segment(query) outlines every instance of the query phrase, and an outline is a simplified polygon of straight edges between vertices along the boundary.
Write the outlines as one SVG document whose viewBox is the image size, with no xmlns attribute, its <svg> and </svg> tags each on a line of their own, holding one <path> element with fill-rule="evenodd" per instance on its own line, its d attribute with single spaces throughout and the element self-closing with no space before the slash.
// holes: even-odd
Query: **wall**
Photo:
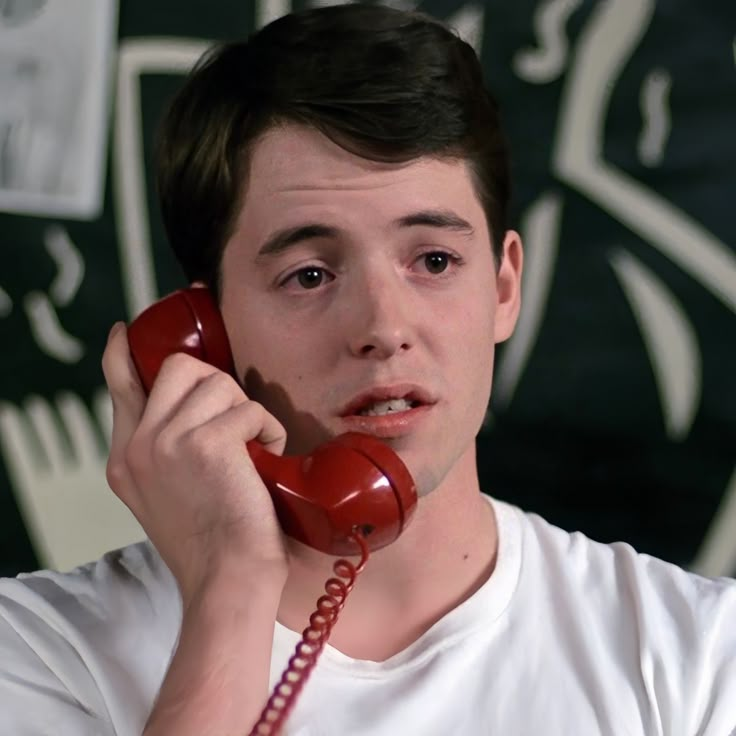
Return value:
<svg viewBox="0 0 736 736">
<path fill-rule="evenodd" d="M 667 0 L 428 2 L 418 7 L 450 21 L 477 49 L 503 110 L 514 158 L 515 193 L 514 216 L 526 244 L 525 301 L 518 332 L 499 354 L 492 407 L 478 443 L 484 489 L 601 540 L 623 539 L 655 555 L 713 574 L 736 574 L 736 217 L 736 4 Z M 155 122 L 182 76 L 211 40 L 240 36 L 290 8 L 317 3 L 136 0 L 29 0 L 0 8 L 0 172 L 0 332 L 3 348 L 0 388 L 0 575 L 45 565 L 66 568 L 141 536 L 140 528 L 107 489 L 103 474 L 111 415 L 99 364 L 109 326 L 117 319 L 130 319 L 155 298 L 183 283 L 167 250 L 153 192 L 149 163 Z"/>
</svg>

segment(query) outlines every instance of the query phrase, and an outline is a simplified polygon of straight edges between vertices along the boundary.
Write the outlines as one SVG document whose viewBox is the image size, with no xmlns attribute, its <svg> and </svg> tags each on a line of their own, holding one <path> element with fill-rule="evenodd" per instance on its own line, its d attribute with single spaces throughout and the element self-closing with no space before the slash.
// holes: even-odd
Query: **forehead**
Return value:
<svg viewBox="0 0 736 736">
<path fill-rule="evenodd" d="M 365 212 L 368 220 L 375 221 L 383 216 L 392 219 L 405 215 L 406 211 L 431 208 L 461 210 L 458 214 L 466 218 L 484 218 L 469 168 L 463 160 L 445 158 L 423 157 L 400 163 L 371 161 L 345 150 L 316 130 L 296 125 L 285 125 L 269 130 L 255 143 L 251 153 L 247 184 L 237 227 L 260 228 L 285 224 L 270 220 L 293 220 L 309 215 L 345 217 L 353 210 Z"/>
</svg>

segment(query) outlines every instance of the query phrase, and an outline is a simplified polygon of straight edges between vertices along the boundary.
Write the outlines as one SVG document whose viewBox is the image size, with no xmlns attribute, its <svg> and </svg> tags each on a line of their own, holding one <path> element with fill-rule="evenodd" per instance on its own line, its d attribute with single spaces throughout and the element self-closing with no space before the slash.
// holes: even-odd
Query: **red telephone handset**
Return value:
<svg viewBox="0 0 736 736">
<path fill-rule="evenodd" d="M 362 532 L 370 550 L 376 550 L 394 541 L 407 525 L 416 506 L 416 489 L 410 474 L 401 460 L 386 444 L 371 436 L 357 433 L 346 433 L 318 447 L 311 455 L 281 457 L 268 452 L 255 440 L 247 444 L 248 451 L 271 496 L 282 528 L 286 534 L 318 550 L 335 555 L 355 554 L 357 550 L 351 537 L 356 527 Z M 227 334 L 218 309 L 209 291 L 204 288 L 193 287 L 175 292 L 148 308 L 129 326 L 128 337 L 132 358 L 145 389 L 149 392 L 165 357 L 176 352 L 183 352 L 198 358 L 234 376 L 234 368 Z"/>
</svg>

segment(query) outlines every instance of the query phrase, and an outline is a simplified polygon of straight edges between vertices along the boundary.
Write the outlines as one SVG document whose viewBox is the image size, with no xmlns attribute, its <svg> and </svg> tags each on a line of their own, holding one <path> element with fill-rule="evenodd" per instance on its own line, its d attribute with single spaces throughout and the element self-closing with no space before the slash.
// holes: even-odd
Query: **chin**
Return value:
<svg viewBox="0 0 736 736">
<path fill-rule="evenodd" d="M 414 481 L 419 499 L 425 497 L 437 490 L 444 483 L 453 464 L 449 462 L 444 465 L 438 465 L 436 458 L 428 457 L 426 451 L 420 452 L 403 451 L 397 447 L 393 447 L 406 466 Z"/>
<path fill-rule="evenodd" d="M 440 490 L 447 485 L 448 478 L 451 474 L 452 466 L 444 468 L 445 469 L 425 465 L 412 474 L 417 488 L 417 493 L 418 497 L 425 497 Z"/>
<path fill-rule="evenodd" d="M 444 488 L 457 487 L 467 489 L 471 486 L 477 486 L 477 473 L 475 447 L 474 443 L 468 448 L 458 449 L 455 454 L 445 456 L 441 458 L 436 455 L 428 458 L 425 452 L 419 457 L 412 458 L 408 453 L 406 458 L 400 453 L 414 479 L 419 497 L 424 497 Z"/>
</svg>

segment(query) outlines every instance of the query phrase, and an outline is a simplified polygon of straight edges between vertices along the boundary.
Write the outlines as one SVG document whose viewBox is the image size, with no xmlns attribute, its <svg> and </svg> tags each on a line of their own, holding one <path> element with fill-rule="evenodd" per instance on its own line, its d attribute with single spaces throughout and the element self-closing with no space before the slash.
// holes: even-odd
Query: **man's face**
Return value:
<svg viewBox="0 0 736 736">
<path fill-rule="evenodd" d="M 424 158 L 401 164 L 370 162 L 349 153 L 311 129 L 292 125 L 271 130 L 254 147 L 243 207 L 222 258 L 222 311 L 232 345 L 238 375 L 244 378 L 245 391 L 283 422 L 288 434 L 287 454 L 307 452 L 326 439 L 347 431 L 364 431 L 384 439 L 398 452 L 415 478 L 420 494 L 428 493 L 454 469 L 475 463 L 474 442 L 489 400 L 495 343 L 511 333 L 518 309 L 518 286 L 521 256 L 517 235 L 506 235 L 504 264 L 496 274 L 487 223 L 464 162 Z"/>
</svg>

